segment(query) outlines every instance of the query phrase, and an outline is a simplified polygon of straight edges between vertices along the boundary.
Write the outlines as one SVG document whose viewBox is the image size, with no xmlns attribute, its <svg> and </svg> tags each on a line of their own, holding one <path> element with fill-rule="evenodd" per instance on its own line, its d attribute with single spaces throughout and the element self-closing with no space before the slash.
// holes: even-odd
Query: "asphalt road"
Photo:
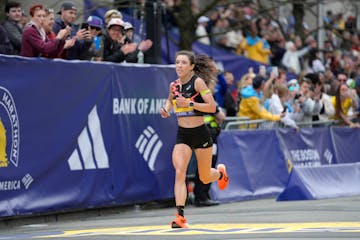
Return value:
<svg viewBox="0 0 360 240">
<path fill-rule="evenodd" d="M 273 199 L 256 200 L 222 204 L 218 206 L 204 207 L 186 206 L 185 213 L 191 228 L 187 229 L 171 229 L 169 224 L 176 209 L 172 207 L 160 207 L 156 205 L 132 206 L 102 210 L 43 217 L 20 219 L 8 222 L 0 221 L 0 240 L 7 239 L 87 239 L 91 240 L 114 239 L 135 239 L 139 240 L 166 239 L 224 239 L 228 240 L 233 239 L 360 239 L 360 197 L 330 199 L 324 200 L 277 202 Z"/>
</svg>

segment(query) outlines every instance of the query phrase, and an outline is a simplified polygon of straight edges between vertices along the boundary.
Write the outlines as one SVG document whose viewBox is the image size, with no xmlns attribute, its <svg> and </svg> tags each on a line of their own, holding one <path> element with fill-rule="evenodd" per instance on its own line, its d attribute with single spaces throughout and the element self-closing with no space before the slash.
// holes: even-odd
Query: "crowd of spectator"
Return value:
<svg viewBox="0 0 360 240">
<path fill-rule="evenodd" d="M 271 120 L 298 129 L 297 122 L 336 120 L 343 124 L 358 127 L 357 116 L 359 109 L 360 77 L 360 41 L 355 17 L 349 16 L 345 19 L 344 14 L 334 14 L 329 10 L 324 18 L 324 48 L 320 49 L 315 35 L 311 34 L 306 23 L 304 23 L 306 38 L 301 38 L 294 30 L 294 17 L 290 15 L 287 19 L 279 19 L 275 11 L 263 15 L 258 14 L 259 6 L 252 1 L 245 5 L 230 4 L 214 8 L 207 15 L 199 18 L 194 32 L 200 42 L 207 45 L 213 45 L 249 58 L 262 64 L 258 73 L 254 73 L 253 69 L 239 79 L 234 79 L 234 75 L 225 69 L 219 71 L 216 89 L 214 96 L 220 106 L 228 116 L 246 116 L 252 119 L 262 119 Z M 31 6 L 27 16 L 18 2 L 8 1 L 5 8 L 7 18 L 0 26 L 0 53 L 30 57 L 38 57 L 119 62 L 144 62 L 144 54 L 153 46 L 150 39 L 134 42 L 134 28 L 132 24 L 123 20 L 121 12 L 115 9 L 108 10 L 103 17 L 91 16 L 81 25 L 75 24 L 78 9 L 73 2 L 63 2 L 57 13 L 40 4 Z M 287 79 L 287 71 L 297 75 L 297 79 Z M 192 12 L 200 12 L 200 8 L 193 1 Z M 169 21 L 171 30 L 176 31 L 176 23 Z M 165 1 L 166 6 L 170 7 L 175 1 Z"/>
<path fill-rule="evenodd" d="M 322 49 L 318 47 L 317 32 L 312 33 L 306 22 L 303 23 L 304 31 L 303 38 L 295 32 L 295 25 L 294 16 L 291 15 L 287 18 L 279 18 L 275 11 L 271 11 L 266 14 L 258 14 L 259 6 L 253 1 L 247 4 L 230 4 L 215 8 L 208 15 L 199 17 L 195 31 L 198 41 L 204 44 L 215 46 L 242 55 L 263 65 L 256 75 L 251 68 L 246 75 L 234 81 L 237 86 L 226 85 L 223 77 L 219 77 L 217 88 L 216 99 L 222 108 L 229 111 L 228 116 L 234 116 L 233 111 L 224 104 L 225 93 L 231 89 L 236 89 L 232 91 L 233 100 L 238 103 L 237 116 L 274 121 L 270 125 L 274 126 L 274 122 L 298 129 L 297 123 L 305 123 L 317 121 L 337 123 L 354 127 L 360 127 L 358 122 L 360 83 L 360 47 L 359 32 L 356 26 L 356 19 L 351 15 L 345 18 L 344 14 L 334 14 L 329 10 L 323 20 L 324 30 L 324 40 Z M 193 0 L 193 11 L 201 12 Z M 297 78 L 287 79 L 288 72 L 294 74 Z M 222 94 L 223 98 L 217 96 Z M 170 5 L 172 1 L 167 1 Z"/>
<path fill-rule="evenodd" d="M 28 19 L 19 2 L 9 1 L 5 5 L 6 19 L 0 26 L 0 54 L 18 55 L 29 57 L 60 58 L 70 60 L 76 59 L 81 60 L 123 62 L 144 62 L 144 55 L 152 46 L 152 41 L 148 39 L 143 40 L 139 42 L 134 42 L 133 37 L 134 27 L 128 22 L 123 21 L 121 12 L 115 9 L 108 10 L 104 16 L 105 22 L 105 26 L 101 17 L 95 16 L 89 16 L 85 22 L 80 25 L 74 23 L 78 14 L 76 5 L 72 2 L 63 2 L 59 10 L 55 15 L 54 10 L 47 8 L 41 4 L 32 5 L 28 11 L 30 18 Z"/>
</svg>

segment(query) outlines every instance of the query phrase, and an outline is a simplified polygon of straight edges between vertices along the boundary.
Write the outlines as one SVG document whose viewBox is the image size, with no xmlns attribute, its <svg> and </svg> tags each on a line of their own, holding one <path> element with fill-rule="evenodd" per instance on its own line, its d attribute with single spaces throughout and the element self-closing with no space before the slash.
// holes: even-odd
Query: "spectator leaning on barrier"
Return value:
<svg viewBox="0 0 360 240">
<path fill-rule="evenodd" d="M 119 18 L 112 18 L 109 22 L 107 26 L 107 32 L 104 36 L 104 44 L 103 61 L 118 62 L 128 61 L 127 56 L 130 53 L 136 51 L 137 47 L 136 43 L 131 43 L 121 44 L 118 39 L 123 39 L 124 33 L 123 35 L 124 29 L 123 30 L 124 22 Z M 132 56 L 135 60 L 130 58 L 130 62 L 136 62 L 136 57 L 137 56 Z"/>
<path fill-rule="evenodd" d="M 144 63 L 144 53 L 145 53 L 152 47 L 153 43 L 150 39 L 147 39 L 143 40 L 139 41 L 141 42 L 136 42 L 137 46 L 137 50 L 131 53 L 127 56 L 127 62 L 133 62 Z M 124 34 L 122 39 L 119 44 L 124 44 L 133 43 L 134 41 L 134 29 L 133 25 L 129 22 L 124 22 Z"/>
<path fill-rule="evenodd" d="M 80 58 L 83 60 L 102 61 L 103 53 L 104 49 L 104 45 L 103 41 L 104 41 L 103 37 L 102 37 L 103 23 L 102 19 L 96 16 L 89 16 L 87 19 L 87 24 L 88 24 L 93 41 L 89 49 L 82 54 Z"/>
<path fill-rule="evenodd" d="M 283 116 L 280 121 L 286 126 L 290 127 L 296 130 L 300 129 L 299 128 L 291 117 L 290 112 L 287 108 L 286 103 L 288 101 L 290 92 L 288 88 L 285 84 L 281 83 L 278 83 L 273 86 L 273 92 L 268 102 L 268 109 L 267 109 L 270 113 L 275 115 L 279 115 L 284 112 L 284 116 Z M 277 122 L 269 122 L 262 124 L 264 128 L 265 127 L 268 128 L 272 128 L 277 126 Z"/>
<path fill-rule="evenodd" d="M 70 2 L 64 2 L 61 6 L 60 10 L 58 13 L 60 16 L 55 21 L 53 28 L 54 33 L 57 34 L 60 30 L 65 28 L 70 25 L 71 31 L 69 38 L 77 37 L 74 46 L 69 49 L 67 59 L 80 59 L 81 54 L 88 50 L 92 43 L 92 38 L 89 29 L 79 29 L 79 26 L 74 23 L 77 13 L 77 9 L 74 3 Z"/>
<path fill-rule="evenodd" d="M 313 116 L 319 114 L 321 110 L 321 106 L 318 95 L 314 97 L 314 86 L 312 82 L 309 78 L 305 77 L 301 78 L 299 94 L 295 97 L 295 102 L 298 106 L 300 109 L 299 115 L 296 116 L 299 117 L 295 120 L 299 122 L 303 122 L 307 123 L 312 122 Z"/>
<path fill-rule="evenodd" d="M 359 128 L 360 124 L 358 123 L 353 123 L 349 118 L 348 113 L 350 109 L 350 108 L 357 109 L 358 107 L 358 103 L 355 96 L 355 92 L 349 89 L 347 85 L 342 83 L 343 84 L 340 84 L 337 90 L 336 95 L 332 97 L 331 101 L 334 106 L 335 110 L 335 115 L 333 118 L 337 120 L 340 120 L 342 125 L 347 125 L 351 127 L 355 127 Z"/>
<path fill-rule="evenodd" d="M 12 46 L 13 50 L 13 54 L 17 55 L 20 54 L 22 42 L 22 32 L 23 32 L 19 24 L 22 14 L 21 8 L 21 4 L 17 2 L 10 1 L 8 2 L 7 2 L 5 6 L 5 10 L 7 18 L 3 24 L 3 26 L 6 32 Z"/>
<path fill-rule="evenodd" d="M 45 17 L 43 27 L 45 31 L 46 35 L 49 40 L 56 40 L 57 36 L 55 34 L 52 30 L 53 26 L 55 22 L 55 18 L 54 13 L 52 9 L 45 9 Z M 49 58 L 61 58 L 65 59 L 67 56 L 67 49 L 68 49 L 73 46 L 75 42 L 75 38 L 71 38 L 73 39 L 69 39 L 65 40 L 65 44 L 63 47 L 59 44 L 59 50 L 55 52 L 54 51 L 54 55 L 49 55 L 45 54 L 42 56 Z M 70 33 L 71 29 L 72 28 L 68 27 L 64 29 Z M 58 35 L 61 37 L 62 31 L 60 31 Z"/>
<path fill-rule="evenodd" d="M 65 44 L 65 39 L 68 35 L 71 29 L 67 28 L 60 30 L 55 39 L 51 39 L 47 38 L 45 31 L 43 27 L 45 19 L 45 10 L 41 4 L 31 6 L 29 11 L 31 18 L 31 20 L 28 25 L 25 29 L 23 33 L 22 39 L 21 56 L 30 57 L 55 56 L 62 50 Z"/>
<path fill-rule="evenodd" d="M 308 74 L 305 76 L 311 79 L 314 86 L 314 99 L 319 101 L 320 105 L 320 110 L 319 114 L 315 115 L 313 115 L 313 121 L 326 121 L 335 114 L 335 110 L 331 102 L 331 97 L 327 94 L 324 91 L 324 83 L 325 79 L 323 74 L 319 74 L 313 73 L 312 74 Z"/>
<path fill-rule="evenodd" d="M 261 119 L 273 121 L 279 121 L 284 114 L 276 115 L 269 113 L 263 106 L 261 102 L 262 97 L 263 93 L 262 92 L 264 85 L 265 81 L 264 77 L 260 75 L 256 75 L 252 82 L 252 85 L 245 88 L 241 91 L 242 99 L 240 103 L 238 116 L 242 117 L 245 116 L 250 118 L 252 120 L 257 119 Z"/>
</svg>

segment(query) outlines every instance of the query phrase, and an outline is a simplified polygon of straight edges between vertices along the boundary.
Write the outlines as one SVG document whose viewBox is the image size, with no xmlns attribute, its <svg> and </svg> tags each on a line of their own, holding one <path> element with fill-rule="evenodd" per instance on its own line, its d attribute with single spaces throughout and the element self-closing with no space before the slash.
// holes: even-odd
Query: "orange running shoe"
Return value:
<svg viewBox="0 0 360 240">
<path fill-rule="evenodd" d="M 225 165 L 223 164 L 218 164 L 217 169 L 219 171 L 222 173 L 222 178 L 218 180 L 218 186 L 220 190 L 224 190 L 228 185 L 229 183 L 229 179 L 227 174 Z"/>
<path fill-rule="evenodd" d="M 185 217 L 181 216 L 180 215 L 176 213 L 175 215 L 176 217 L 171 223 L 171 227 L 174 228 L 189 228 L 189 224 L 188 226 L 187 221 Z"/>
</svg>

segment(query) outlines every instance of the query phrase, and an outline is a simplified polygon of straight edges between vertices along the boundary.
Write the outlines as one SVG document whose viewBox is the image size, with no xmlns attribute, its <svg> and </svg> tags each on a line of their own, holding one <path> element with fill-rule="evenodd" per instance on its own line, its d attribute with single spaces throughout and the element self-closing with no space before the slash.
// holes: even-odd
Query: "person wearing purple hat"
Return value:
<svg viewBox="0 0 360 240">
<path fill-rule="evenodd" d="M 76 5 L 72 2 L 64 2 L 61 6 L 59 11 L 57 12 L 60 16 L 55 21 L 53 28 L 54 33 L 56 34 L 62 29 L 66 28 L 67 26 L 71 27 L 71 32 L 69 38 L 75 38 L 76 40 L 74 46 L 69 49 L 67 59 L 81 59 L 81 56 L 89 49 L 91 45 L 93 40 L 89 29 L 79 29 L 78 25 L 74 23 L 76 19 L 77 13 L 77 9 Z"/>
<path fill-rule="evenodd" d="M 103 24 L 103 20 L 99 17 L 95 16 L 89 16 L 86 22 L 88 24 L 93 41 L 89 49 L 81 55 L 80 59 L 85 60 L 101 61 L 102 59 L 103 51 L 104 47 L 102 35 Z"/>
</svg>

